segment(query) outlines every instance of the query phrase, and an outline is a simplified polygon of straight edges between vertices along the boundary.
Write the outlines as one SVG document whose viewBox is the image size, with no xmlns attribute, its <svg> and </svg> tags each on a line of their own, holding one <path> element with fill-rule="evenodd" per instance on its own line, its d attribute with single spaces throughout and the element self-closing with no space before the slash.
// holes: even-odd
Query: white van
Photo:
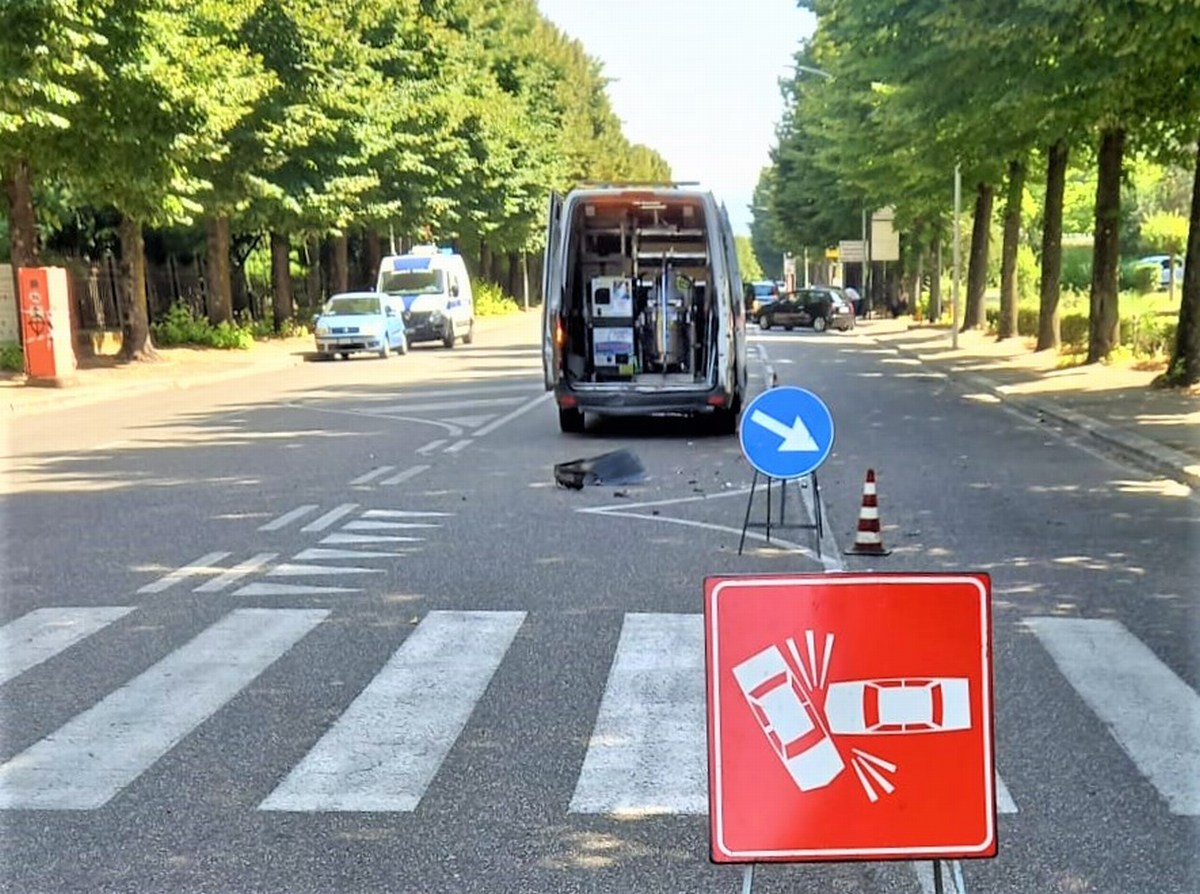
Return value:
<svg viewBox="0 0 1200 894">
<path fill-rule="evenodd" d="M 445 347 L 452 348 L 458 338 L 466 345 L 473 341 L 474 308 L 471 282 L 463 258 L 449 249 L 429 245 L 414 247 L 408 254 L 389 256 L 381 260 L 376 291 L 402 299 L 404 306 L 404 319 L 409 343 L 424 341 L 441 341 Z"/>
<path fill-rule="evenodd" d="M 554 391 L 562 432 L 584 432 L 586 413 L 605 415 L 687 413 L 711 415 L 720 431 L 734 433 L 747 385 L 745 306 L 733 235 L 725 210 L 707 190 L 674 184 L 647 186 L 630 184 L 577 188 L 563 197 L 551 196 L 543 283 L 544 305 L 543 357 L 546 389 Z"/>
</svg>

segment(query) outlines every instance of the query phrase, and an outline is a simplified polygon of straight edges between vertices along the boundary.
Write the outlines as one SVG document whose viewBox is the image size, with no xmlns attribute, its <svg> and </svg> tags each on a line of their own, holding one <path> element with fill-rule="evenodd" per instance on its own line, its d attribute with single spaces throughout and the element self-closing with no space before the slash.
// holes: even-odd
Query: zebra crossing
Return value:
<svg viewBox="0 0 1200 894">
<path fill-rule="evenodd" d="M 285 812 L 415 811 L 491 685 L 527 618 L 523 611 L 430 611 L 272 791 L 263 793 L 258 810 Z M 238 608 L 229 612 L 139 674 L 0 765 L 0 809 L 94 810 L 107 804 L 331 616 L 328 609 Z M 567 813 L 617 816 L 702 815 L 708 811 L 703 625 L 701 615 L 628 613 L 624 619 Z M 1169 813 L 1200 817 L 1200 697 L 1118 621 L 1037 617 L 1023 621 L 1085 705 L 1102 721 L 1135 769 L 1158 791 Z M 56 657 L 65 660 L 90 637 L 138 611 L 129 606 L 39 608 L 0 627 L 0 684 L 38 672 L 39 665 Z M 1002 778 L 997 777 L 1000 813 L 1018 813 L 1017 801 Z"/>
</svg>

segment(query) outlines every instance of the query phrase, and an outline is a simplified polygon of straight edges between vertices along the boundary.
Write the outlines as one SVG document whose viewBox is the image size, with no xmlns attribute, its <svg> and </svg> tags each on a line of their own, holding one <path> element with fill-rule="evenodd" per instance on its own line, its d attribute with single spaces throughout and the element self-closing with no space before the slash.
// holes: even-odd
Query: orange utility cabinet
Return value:
<svg viewBox="0 0 1200 894">
<path fill-rule="evenodd" d="M 57 267 L 20 268 L 18 272 L 20 318 L 26 371 L 30 384 L 63 385 L 70 384 L 75 375 L 76 365 L 70 321 L 69 289 L 66 269 Z"/>
</svg>

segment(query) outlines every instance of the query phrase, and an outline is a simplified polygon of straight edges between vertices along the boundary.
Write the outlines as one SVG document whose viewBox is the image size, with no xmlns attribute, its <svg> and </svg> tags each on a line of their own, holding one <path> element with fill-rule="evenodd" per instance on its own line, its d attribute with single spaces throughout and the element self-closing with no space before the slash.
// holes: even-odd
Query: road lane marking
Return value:
<svg viewBox="0 0 1200 894">
<path fill-rule="evenodd" d="M 136 606 L 79 606 L 75 607 L 49 607 L 34 610 L 0 627 L 0 684 L 53 657 L 133 611 Z"/>
<path fill-rule="evenodd" d="M 1132 633 L 1115 620 L 1050 617 L 1028 617 L 1022 622 L 1034 632 L 1062 673 L 1092 711 L 1103 721 L 1118 744 L 1166 801 L 1172 814 L 1200 817 L 1200 697 Z"/>
<path fill-rule="evenodd" d="M 428 614 L 344 713 L 260 806 L 261 810 L 294 811 L 413 811 L 464 727 L 525 619 L 525 612 L 435 611 Z"/>
<path fill-rule="evenodd" d="M 283 514 L 258 528 L 259 531 L 272 531 L 279 530 L 319 508 L 318 504 L 306 504 Z"/>
<path fill-rule="evenodd" d="M 481 438 L 550 399 L 554 394 L 548 391 L 533 400 L 479 429 L 475 433 L 475 438 Z"/>
<path fill-rule="evenodd" d="M 232 553 L 224 551 L 218 551 L 209 553 L 190 563 L 172 571 L 155 581 L 140 587 L 136 592 L 140 594 L 150 594 L 162 592 L 188 577 L 219 573 L 225 570 L 214 564 L 228 557 Z"/>
<path fill-rule="evenodd" d="M 431 529 L 443 527 L 440 523 L 428 522 L 409 522 L 374 520 L 357 520 L 344 525 L 338 530 L 347 531 L 381 531 L 411 529 Z"/>
<path fill-rule="evenodd" d="M 393 552 L 340 549 L 309 548 L 291 557 L 297 561 L 316 561 L 350 559 L 371 558 L 396 558 L 402 556 L 402 553 Z"/>
<path fill-rule="evenodd" d="M 520 403 L 525 397 L 518 397 L 471 398 L 455 401 L 437 401 L 425 403 L 402 403 L 378 408 L 380 412 L 389 413 L 393 412 L 406 414 L 417 413 L 450 411 L 478 407 L 495 407 L 506 406 Z M 448 424 L 453 424 L 448 420 L 442 420 Z"/>
<path fill-rule="evenodd" d="M 349 482 L 350 486 L 366 484 L 392 471 L 396 467 L 392 465 L 383 465 L 353 479 Z"/>
<path fill-rule="evenodd" d="M 278 553 L 270 552 L 265 552 L 257 554 L 246 560 L 234 566 L 217 577 L 194 589 L 195 593 L 212 593 L 219 592 L 246 576 L 256 571 L 277 557 Z"/>
<path fill-rule="evenodd" d="M 327 610 L 239 609 L 230 613 L 125 685 L 0 767 L 0 809 L 88 810 L 103 806 L 244 688 L 327 616 Z"/>
<path fill-rule="evenodd" d="M 627 614 L 583 765 L 569 809 L 576 813 L 644 816 L 663 814 L 703 815 L 708 813 L 706 714 L 704 660 L 705 653 L 703 616 L 699 614 Z"/>
<path fill-rule="evenodd" d="M 319 517 L 302 528 L 302 532 L 317 532 L 327 529 L 338 521 L 358 508 L 358 503 L 346 503 L 339 506 Z"/>
<path fill-rule="evenodd" d="M 249 584 L 236 590 L 233 595 L 245 597 L 317 595 L 328 595 L 361 592 L 361 588 L 286 584 L 267 582 L 259 582 Z"/>
<path fill-rule="evenodd" d="M 402 471 L 380 482 L 381 485 L 390 486 L 401 484 L 416 477 L 430 468 L 430 465 L 417 465 Z"/>
<path fill-rule="evenodd" d="M 458 453 L 473 443 L 473 439 L 464 439 L 456 442 L 445 449 L 444 453 Z"/>
<path fill-rule="evenodd" d="M 452 517 L 455 513 L 435 511 L 391 510 L 385 509 L 366 510 L 363 514 L 364 519 L 422 518 L 431 517 Z"/>
<path fill-rule="evenodd" d="M 436 439 L 429 442 L 421 447 L 416 449 L 415 453 L 422 455 L 427 455 L 443 445 L 447 443 L 448 439 L 442 438 L 440 439 Z"/>
<path fill-rule="evenodd" d="M 319 543 L 334 546 L 340 545 L 386 543 L 412 543 L 423 542 L 425 538 L 402 536 L 334 533 L 323 538 Z"/>
<path fill-rule="evenodd" d="M 296 563 L 282 563 L 265 572 L 267 577 L 289 577 L 333 575 L 365 574 L 384 573 L 385 569 L 356 566 L 319 565 Z"/>
</svg>

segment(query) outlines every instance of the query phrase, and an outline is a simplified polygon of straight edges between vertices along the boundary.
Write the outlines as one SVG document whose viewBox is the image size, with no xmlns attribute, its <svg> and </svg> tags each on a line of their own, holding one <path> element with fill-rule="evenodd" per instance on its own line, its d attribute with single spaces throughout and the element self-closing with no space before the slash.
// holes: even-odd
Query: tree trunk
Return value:
<svg viewBox="0 0 1200 894">
<path fill-rule="evenodd" d="M 233 318 L 232 303 L 232 287 L 230 257 L 230 230 L 228 217 L 222 213 L 206 218 L 207 270 L 207 315 L 210 322 L 215 325 L 224 322 L 231 322 Z"/>
<path fill-rule="evenodd" d="M 363 260 L 365 282 L 369 283 L 368 288 L 374 288 L 378 280 L 379 268 L 384 255 L 382 239 L 379 233 L 373 229 L 367 229 L 364 233 L 364 243 Z"/>
<path fill-rule="evenodd" d="M 486 278 L 490 277 L 491 273 L 492 255 L 491 250 L 486 241 L 481 240 L 479 247 L 479 274 L 481 278 Z"/>
<path fill-rule="evenodd" d="M 520 283 L 521 279 L 520 260 L 520 256 L 518 252 L 508 252 L 508 286 L 507 291 L 508 295 L 514 297 L 520 294 Z"/>
<path fill-rule="evenodd" d="M 7 218 L 9 222 L 10 254 L 15 275 L 16 268 L 38 266 L 39 260 L 38 234 L 33 199 L 31 167 L 26 159 L 18 159 L 7 172 L 5 187 Z"/>
<path fill-rule="evenodd" d="M 1200 382 L 1200 141 L 1198 141 L 1190 219 L 1182 288 L 1181 303 L 1175 342 L 1167 372 L 1164 377 L 1165 384 L 1187 386 Z"/>
<path fill-rule="evenodd" d="M 276 334 L 282 333 L 285 322 L 294 316 L 294 306 L 290 270 L 290 241 L 287 234 L 272 231 L 270 235 L 270 246 L 273 296 L 272 303 L 273 328 Z"/>
<path fill-rule="evenodd" d="M 309 264 L 306 279 L 306 309 L 311 311 L 323 305 L 324 295 L 322 282 L 321 251 L 321 238 L 317 235 L 311 234 L 306 237 L 306 250 Z"/>
<path fill-rule="evenodd" d="M 331 253 L 330 287 L 333 292 L 344 292 L 349 290 L 348 247 L 348 239 L 344 232 L 329 237 Z"/>
<path fill-rule="evenodd" d="M 146 286 L 146 266 L 141 222 L 123 213 L 120 218 L 119 233 L 121 251 L 120 266 L 120 288 L 122 339 L 121 359 L 135 361 L 157 359 L 157 354 L 150 339 L 148 302 Z"/>
<path fill-rule="evenodd" d="M 1026 176 L 1025 162 L 1021 159 L 1015 159 L 1009 162 L 1006 201 L 1003 224 L 1003 235 L 1001 261 L 1001 279 L 1000 306 L 998 322 L 998 341 L 1018 335 L 1018 300 L 1017 255 L 1020 236 L 1021 206 Z"/>
<path fill-rule="evenodd" d="M 1067 143 L 1061 139 L 1048 148 L 1043 230 L 1041 246 L 1041 278 L 1039 290 L 1039 308 L 1038 335 L 1035 350 L 1056 350 L 1060 345 L 1058 307 L 1061 286 L 1063 205 L 1069 150 Z"/>
<path fill-rule="evenodd" d="M 491 269 L 486 273 L 486 278 L 499 285 L 504 282 L 504 256 L 500 253 L 493 251 L 491 254 Z"/>
<path fill-rule="evenodd" d="M 984 327 L 986 323 L 985 296 L 989 252 L 990 226 L 994 193 L 994 186 L 980 183 L 977 190 L 968 266 L 967 290 L 962 331 Z"/>
<path fill-rule="evenodd" d="M 1119 310 L 1118 301 L 1120 192 L 1125 132 L 1119 128 L 1105 130 L 1101 136 L 1096 197 L 1092 279 L 1090 296 L 1088 364 L 1106 359 L 1119 342 Z"/>
<path fill-rule="evenodd" d="M 940 229 L 935 232 L 930 244 L 930 251 L 931 261 L 928 318 L 930 322 L 937 322 L 942 314 L 941 282 L 942 268 L 942 239 Z"/>
</svg>

